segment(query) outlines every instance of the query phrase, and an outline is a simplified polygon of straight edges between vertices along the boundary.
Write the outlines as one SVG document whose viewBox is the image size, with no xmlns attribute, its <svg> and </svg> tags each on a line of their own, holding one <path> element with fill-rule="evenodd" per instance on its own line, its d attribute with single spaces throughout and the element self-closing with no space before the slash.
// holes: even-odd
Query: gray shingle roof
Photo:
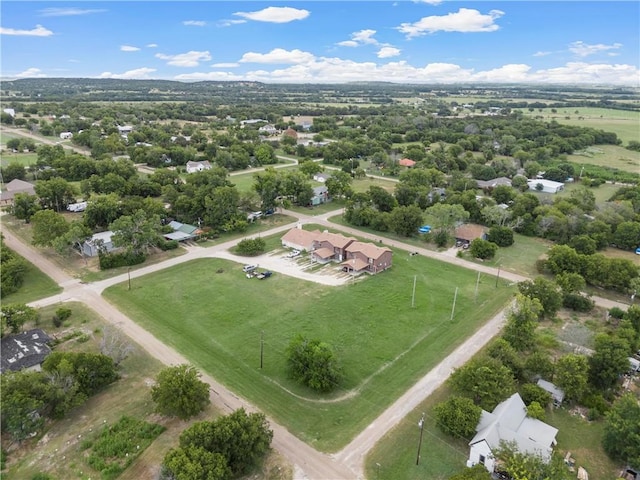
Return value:
<svg viewBox="0 0 640 480">
<path fill-rule="evenodd" d="M 15 371 L 41 364 L 51 351 L 47 344 L 52 340 L 42 329 L 33 329 L 22 333 L 5 337 L 1 339 L 1 359 L 0 372 L 11 371 Z"/>
</svg>

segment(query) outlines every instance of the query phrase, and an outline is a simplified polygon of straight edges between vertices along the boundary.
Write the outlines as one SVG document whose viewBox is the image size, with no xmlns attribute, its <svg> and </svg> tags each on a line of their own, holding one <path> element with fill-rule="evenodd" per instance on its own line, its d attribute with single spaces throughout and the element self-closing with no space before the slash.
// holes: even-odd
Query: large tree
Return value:
<svg viewBox="0 0 640 480">
<path fill-rule="evenodd" d="M 561 357 L 557 360 L 555 368 L 554 381 L 565 393 L 567 400 L 574 401 L 579 400 L 585 392 L 587 387 L 589 375 L 589 366 L 586 356 L 575 354 L 568 354 Z"/>
<path fill-rule="evenodd" d="M 226 480 L 231 477 L 231 472 L 223 455 L 216 452 L 210 452 L 201 447 L 195 446 L 189 446 L 185 447 L 178 447 L 169 451 L 164 458 L 162 465 L 162 470 L 160 478 L 163 480 Z"/>
<path fill-rule="evenodd" d="M 114 233 L 112 237 L 112 241 L 114 246 L 126 248 L 137 254 L 147 254 L 150 248 L 158 243 L 160 236 L 161 225 L 159 216 L 153 215 L 149 216 L 144 210 L 139 210 L 130 216 L 122 216 L 111 223 L 110 228 Z"/>
<path fill-rule="evenodd" d="M 423 214 L 421 209 L 415 205 L 411 205 L 409 206 L 397 206 L 390 214 L 390 219 L 389 220 L 391 229 L 396 233 L 406 237 L 414 236 L 423 222 Z"/>
<path fill-rule="evenodd" d="M 603 446 L 608 455 L 615 459 L 630 465 L 636 466 L 640 465 L 640 403 L 633 393 L 628 392 L 614 402 L 611 410 L 607 413 L 603 439 Z"/>
<path fill-rule="evenodd" d="M 332 348 L 327 343 L 316 340 L 310 340 L 301 335 L 297 335 L 290 343 L 287 349 L 287 364 L 289 373 L 292 378 L 302 383 L 312 389 L 323 392 L 327 392 L 336 388 L 340 382 L 341 376 L 340 368 Z"/>
<path fill-rule="evenodd" d="M 445 401 L 435 406 L 435 412 L 437 425 L 444 433 L 468 440 L 474 435 L 481 415 L 482 410 L 479 406 L 475 405 L 471 399 L 463 397 L 453 396 Z"/>
<path fill-rule="evenodd" d="M 533 298 L 518 294 L 516 298 L 516 303 L 507 316 L 507 322 L 504 331 L 503 336 L 512 347 L 520 352 L 529 349 L 534 346 L 535 340 L 535 333 L 538 323 L 538 319 L 543 307 L 537 298 Z"/>
<path fill-rule="evenodd" d="M 35 191 L 39 198 L 42 205 L 46 208 L 53 209 L 58 212 L 65 210 L 68 204 L 75 202 L 76 188 L 64 179 L 59 177 L 55 177 L 49 180 L 39 180 L 36 184 Z"/>
<path fill-rule="evenodd" d="M 527 280 L 518 284 L 518 288 L 520 293 L 528 297 L 537 299 L 542 307 L 539 317 L 553 318 L 562 305 L 562 296 L 557 285 L 553 281 L 545 279 L 544 277 L 536 277 L 533 281 Z"/>
<path fill-rule="evenodd" d="M 629 345 L 627 341 L 619 337 L 606 334 L 599 334 L 595 339 L 595 345 L 594 352 L 589 358 L 589 379 L 591 384 L 598 389 L 602 390 L 606 390 L 614 387 L 622 374 L 628 370 L 629 366 L 628 356 L 629 352 Z"/>
<path fill-rule="evenodd" d="M 463 366 L 455 370 L 449 379 L 449 383 L 457 393 L 471 398 L 480 407 L 488 411 L 493 410 L 498 403 L 507 398 L 516 391 L 516 383 L 512 372 L 498 360 L 493 358 L 481 358 L 472 360 Z"/>
<path fill-rule="evenodd" d="M 35 322 L 39 315 L 38 311 L 32 307 L 30 307 L 25 304 L 5 304 L 0 307 L 0 316 L 3 323 L 9 328 L 10 328 L 12 333 L 19 333 L 25 323 Z"/>
<path fill-rule="evenodd" d="M 70 226 L 62 215 L 52 210 L 40 210 L 33 215 L 31 220 L 33 225 L 32 232 L 32 244 L 40 246 L 53 246 L 58 238 L 66 234 Z"/>
<path fill-rule="evenodd" d="M 156 405 L 157 411 L 163 415 L 176 416 L 182 419 L 188 419 L 199 413 L 210 403 L 209 385 L 199 379 L 200 375 L 198 371 L 190 365 L 183 364 L 163 369 L 156 378 L 156 384 L 152 387 L 151 396 Z"/>
<path fill-rule="evenodd" d="M 25 223 L 30 223 L 31 217 L 41 208 L 38 202 L 38 197 L 27 193 L 17 193 L 14 197 L 14 201 L 12 209 L 13 215 L 17 218 L 25 221 Z"/>
</svg>

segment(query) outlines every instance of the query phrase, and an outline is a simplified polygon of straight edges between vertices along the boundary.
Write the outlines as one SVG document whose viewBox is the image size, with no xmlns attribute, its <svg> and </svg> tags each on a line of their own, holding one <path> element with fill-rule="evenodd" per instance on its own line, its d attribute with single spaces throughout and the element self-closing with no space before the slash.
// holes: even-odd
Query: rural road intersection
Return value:
<svg viewBox="0 0 640 480">
<path fill-rule="evenodd" d="M 505 319 L 506 309 L 489 321 L 414 385 L 339 452 L 332 454 L 320 453 L 293 435 L 284 427 L 269 419 L 274 432 L 273 445 L 294 467 L 294 479 L 299 480 L 344 480 L 364 478 L 364 461 L 367 454 L 381 438 L 443 383 L 454 369 L 463 365 L 492 338 L 499 333 Z M 109 286 L 127 281 L 127 274 L 92 283 L 83 283 L 67 274 L 37 250 L 23 243 L 10 231 L 3 229 L 6 245 L 35 265 L 63 288 L 61 293 L 29 304 L 37 308 L 65 301 L 77 301 L 86 304 L 106 320 L 116 326 L 153 356 L 165 364 L 174 365 L 189 362 L 183 356 L 157 339 L 104 299 L 100 293 Z M 242 262 L 242 258 L 233 256 L 227 251 L 239 241 L 235 240 L 208 247 L 189 248 L 187 253 L 160 263 L 143 267 L 130 272 L 131 279 L 191 260 L 210 257 L 223 258 Z M 284 232 L 301 223 L 313 223 L 331 227 L 378 242 L 381 237 L 331 223 L 328 219 L 341 212 L 336 211 L 317 216 L 311 216 L 289 211 L 283 213 L 299 218 L 296 223 L 280 226 L 260 234 L 266 236 Z M 220 384 L 213 378 L 203 373 L 202 379 L 210 385 L 212 403 L 223 411 L 230 412 L 241 407 L 249 411 L 258 411 L 255 407 Z M 491 275 L 497 275 L 496 269 L 466 261 L 457 257 L 413 246 L 384 238 L 383 245 L 396 247 Z M 334 277 L 302 272 L 299 268 L 287 268 L 286 261 L 271 259 L 266 256 L 260 259 L 260 265 L 280 273 L 326 284 L 335 284 L 342 281 Z M 626 305 L 593 296 L 598 305 L 607 308 L 616 306 L 626 309 Z M 515 282 L 528 280 L 522 276 L 502 271 L 500 277 Z"/>
</svg>

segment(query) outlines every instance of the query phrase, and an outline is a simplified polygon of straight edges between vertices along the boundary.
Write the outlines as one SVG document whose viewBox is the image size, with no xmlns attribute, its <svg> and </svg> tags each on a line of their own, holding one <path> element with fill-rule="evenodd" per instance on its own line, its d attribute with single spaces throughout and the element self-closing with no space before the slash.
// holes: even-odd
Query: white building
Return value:
<svg viewBox="0 0 640 480">
<path fill-rule="evenodd" d="M 519 394 L 516 393 L 501 403 L 490 413 L 483 410 L 476 430 L 476 434 L 469 444 L 470 452 L 467 466 L 471 467 L 477 464 L 483 464 L 488 471 L 493 473 L 497 462 L 492 452 L 500 447 L 502 441 L 514 443 L 519 452 L 528 454 L 539 455 L 545 463 L 550 460 L 556 441 L 557 429 L 539 420 L 528 417 L 526 407 Z"/>
<path fill-rule="evenodd" d="M 191 161 L 187 162 L 186 167 L 186 172 L 190 174 L 190 173 L 201 172 L 205 170 L 210 170 L 212 167 L 209 161 Z"/>
<path fill-rule="evenodd" d="M 536 179 L 532 180 L 528 180 L 527 182 L 530 190 L 533 190 L 546 193 L 557 193 L 564 189 L 564 183 L 543 179 Z"/>
<path fill-rule="evenodd" d="M 59 136 L 61 138 L 59 139 L 65 140 L 70 139 L 73 137 L 73 133 L 71 132 L 61 132 Z"/>
</svg>

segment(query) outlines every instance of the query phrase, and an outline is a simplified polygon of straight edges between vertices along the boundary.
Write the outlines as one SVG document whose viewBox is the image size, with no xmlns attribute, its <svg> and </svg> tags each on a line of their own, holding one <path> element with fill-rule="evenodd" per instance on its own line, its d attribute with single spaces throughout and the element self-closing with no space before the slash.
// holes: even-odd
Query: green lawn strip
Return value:
<svg viewBox="0 0 640 480">
<path fill-rule="evenodd" d="M 231 183 L 235 185 L 239 192 L 243 193 L 248 192 L 253 190 L 253 185 L 255 182 L 255 175 L 263 172 L 249 172 L 247 173 L 233 175 L 228 178 Z M 277 168 L 276 171 L 284 171 L 297 170 L 297 165 L 291 164 L 290 166 L 282 167 Z M 287 163 L 291 163 L 289 162 L 281 161 L 281 164 Z"/>
<path fill-rule="evenodd" d="M 54 295 L 61 292 L 62 288 L 57 285 L 58 284 L 31 263 L 25 260 L 27 266 L 23 284 L 16 292 L 6 295 L 1 295 L 1 300 L 3 304 L 18 303 L 27 303 Z"/>
<path fill-rule="evenodd" d="M 295 205 L 293 205 L 289 208 L 293 211 L 306 215 L 322 215 L 332 211 L 340 209 L 345 207 L 346 201 L 342 199 L 334 200 L 321 204 L 311 207 L 306 207 Z"/>
<path fill-rule="evenodd" d="M 0 164 L 3 168 L 11 164 L 19 164 L 25 166 L 33 165 L 36 164 L 38 158 L 36 153 L 20 153 L 4 152 L 0 154 Z"/>
<path fill-rule="evenodd" d="M 458 439 L 442 433 L 436 426 L 433 409 L 435 405 L 447 399 L 451 393 L 449 388 L 445 385 L 437 390 L 409 414 L 370 451 L 365 460 L 366 478 L 384 480 L 411 479 L 445 479 L 463 469 L 468 455 L 468 442 L 463 439 Z M 420 450 L 420 463 L 416 466 L 417 460 L 420 431 L 418 425 L 423 412 L 425 419 L 422 444 Z"/>
<path fill-rule="evenodd" d="M 264 283 L 246 280 L 238 264 L 217 259 L 190 262 L 138 279 L 130 292 L 121 284 L 108 289 L 104 295 L 136 321 L 163 341 L 184 354 L 196 365 L 273 416 L 306 441 L 324 451 L 334 451 L 343 446 L 409 387 L 503 306 L 513 294 L 512 289 L 495 288 L 492 281 L 481 280 L 477 305 L 473 303 L 476 273 L 425 258 L 409 262 L 406 252 L 396 251 L 396 263 L 391 270 L 348 286 L 331 288 L 277 274 Z M 334 346 L 344 368 L 344 380 L 340 390 L 323 398 L 287 379 L 285 350 L 292 337 L 298 333 L 325 341 Z M 332 403 L 321 403 L 313 401 L 338 397 L 356 388 L 360 389 L 354 397 Z M 259 370 L 260 337 L 264 331 L 264 370 Z M 455 287 L 459 287 L 454 320 L 449 322 Z M 411 308 L 411 296 L 414 274 L 417 278 L 415 308 Z"/>
<path fill-rule="evenodd" d="M 88 450 L 87 463 L 95 470 L 100 473 L 103 479 L 114 479 L 123 471 L 164 431 L 165 427 L 127 416 L 122 416 L 116 423 L 105 426 L 95 439 L 88 438 L 81 443 L 80 448 Z"/>
</svg>

